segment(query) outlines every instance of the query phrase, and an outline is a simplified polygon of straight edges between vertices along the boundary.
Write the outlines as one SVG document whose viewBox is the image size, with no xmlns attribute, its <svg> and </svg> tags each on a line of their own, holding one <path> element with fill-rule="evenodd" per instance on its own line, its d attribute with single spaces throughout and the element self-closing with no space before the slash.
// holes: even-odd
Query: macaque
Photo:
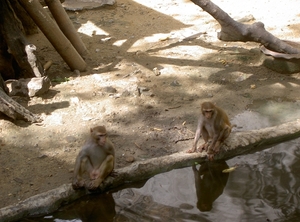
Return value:
<svg viewBox="0 0 300 222">
<path fill-rule="evenodd" d="M 192 149 L 188 150 L 187 153 L 192 153 L 196 151 L 198 141 L 201 134 L 205 142 L 197 149 L 201 151 L 204 149 L 208 154 L 210 159 L 212 159 L 213 155 L 218 152 L 224 141 L 228 137 L 231 132 L 232 127 L 228 117 L 226 113 L 220 108 L 216 106 L 210 102 L 204 102 L 201 106 L 201 113 L 200 115 Z M 211 139 L 213 141 L 208 141 Z"/>
<path fill-rule="evenodd" d="M 90 129 L 90 134 L 88 138 L 83 146 L 76 159 L 74 173 L 73 184 L 72 182 L 73 189 L 78 189 L 84 187 L 90 190 L 94 190 L 97 189 L 104 179 L 113 171 L 115 162 L 115 154 L 113 145 L 107 136 L 106 128 L 103 126 L 98 126 Z M 83 176 L 86 172 L 89 177 L 89 181 L 87 184 Z"/>
</svg>

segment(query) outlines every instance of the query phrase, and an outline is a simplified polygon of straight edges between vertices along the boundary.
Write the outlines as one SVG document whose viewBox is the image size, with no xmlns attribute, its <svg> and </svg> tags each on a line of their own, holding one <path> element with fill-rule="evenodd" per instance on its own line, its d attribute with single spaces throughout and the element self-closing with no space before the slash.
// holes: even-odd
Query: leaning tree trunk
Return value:
<svg viewBox="0 0 300 222">
<path fill-rule="evenodd" d="M 68 16 L 68 15 L 65 10 L 62 6 L 60 1 L 58 0 L 44 0 L 47 5 L 53 16 L 61 30 L 64 34 L 70 41 L 79 54 L 84 58 L 88 53 L 88 51 L 75 28 Z"/>
<path fill-rule="evenodd" d="M 253 24 L 249 25 L 238 22 L 234 20 L 225 12 L 215 4 L 209 0 L 190 0 L 195 4 L 201 7 L 205 11 L 215 18 L 221 26 L 221 32 L 218 33 L 218 39 L 225 41 L 241 41 L 243 42 L 252 41 L 260 43 L 269 49 L 278 52 L 289 54 L 300 54 L 300 50 L 292 46 L 272 35 L 272 34 L 265 30 L 263 22 L 257 22 Z"/>
<path fill-rule="evenodd" d="M 30 0 L 32 1 L 24 0 L 18 0 L 24 8 L 44 34 L 64 60 L 70 68 L 72 70 L 86 71 L 87 65 L 83 59 L 78 53 L 71 43 L 62 32 L 57 25 L 50 16 L 44 9 L 38 0 Z"/>
<path fill-rule="evenodd" d="M 276 126 L 257 130 L 241 132 L 233 132 L 226 141 L 226 145 L 219 154 L 215 156 L 216 160 L 224 159 L 225 160 L 236 156 L 260 151 L 278 143 L 293 139 L 300 136 L 300 120 L 295 121 Z M 202 164 L 206 159 L 206 153 L 194 153 L 190 154 L 185 152 L 183 153 L 177 153 L 167 156 L 136 162 L 127 167 L 115 170 L 117 176 L 107 178 L 101 185 L 98 192 L 103 192 L 117 187 L 125 183 L 138 181 L 150 178 L 156 174 L 169 171 L 175 168 L 187 167 L 195 164 L 196 162 Z M 49 191 L 29 198 L 16 204 L 0 209 L 0 217 L 3 221 L 9 221 L 16 220 L 33 215 L 50 213 L 56 210 L 61 206 L 87 194 L 86 190 L 73 190 L 71 184 L 65 184 L 57 188 Z"/>
</svg>

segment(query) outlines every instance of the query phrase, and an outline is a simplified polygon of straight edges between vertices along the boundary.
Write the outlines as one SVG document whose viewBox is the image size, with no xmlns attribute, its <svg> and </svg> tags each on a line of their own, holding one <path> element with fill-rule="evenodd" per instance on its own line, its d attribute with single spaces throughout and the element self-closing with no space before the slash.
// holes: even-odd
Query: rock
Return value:
<svg viewBox="0 0 300 222">
<path fill-rule="evenodd" d="M 17 80 L 7 80 L 5 83 L 9 90 L 9 96 L 28 96 L 28 90 L 27 85 L 28 81 L 24 79 L 21 79 Z"/>
<path fill-rule="evenodd" d="M 288 54 L 276 52 L 269 49 L 264 46 L 261 46 L 260 49 L 262 53 L 261 59 L 263 63 L 264 66 L 274 71 L 284 74 L 291 74 L 295 73 L 300 72 L 300 54 Z M 284 41 L 288 44 L 300 50 L 300 44 L 295 42 L 289 41 Z"/>
<path fill-rule="evenodd" d="M 33 78 L 29 81 L 27 85 L 28 89 L 28 95 L 31 97 L 41 95 L 48 91 L 51 85 L 51 83 L 50 79 L 46 76 L 39 78 Z"/>
<path fill-rule="evenodd" d="M 117 91 L 114 87 L 110 86 L 106 87 L 103 88 L 106 93 L 116 93 Z"/>
<path fill-rule="evenodd" d="M 125 159 L 126 162 L 131 163 L 135 161 L 134 157 L 132 156 L 127 156 Z"/>
<path fill-rule="evenodd" d="M 300 59 L 291 59 L 275 58 L 271 56 L 269 56 L 263 55 L 263 65 L 268 68 L 279 73 L 286 74 L 291 74 L 300 72 Z"/>
<path fill-rule="evenodd" d="M 66 10 L 75 11 L 89 9 L 94 9 L 100 7 L 104 5 L 113 5 L 115 2 L 115 0 L 64 0 L 66 1 L 62 4 L 63 6 Z"/>
<path fill-rule="evenodd" d="M 161 74 L 160 70 L 156 67 L 152 69 L 154 70 L 153 71 L 156 76 L 159 76 Z"/>
<path fill-rule="evenodd" d="M 173 86 L 181 86 L 177 80 L 175 80 L 171 82 L 170 85 Z"/>
<path fill-rule="evenodd" d="M 49 89 L 51 85 L 50 79 L 48 77 L 44 76 L 45 77 L 37 77 L 25 79 L 13 80 L 9 80 L 5 82 L 7 86 L 9 89 L 9 95 L 12 96 L 27 96 L 31 97 L 41 95 L 49 90 Z"/>
<path fill-rule="evenodd" d="M 77 138 L 73 136 L 67 136 L 65 139 L 68 143 L 72 143 L 76 142 Z"/>
</svg>

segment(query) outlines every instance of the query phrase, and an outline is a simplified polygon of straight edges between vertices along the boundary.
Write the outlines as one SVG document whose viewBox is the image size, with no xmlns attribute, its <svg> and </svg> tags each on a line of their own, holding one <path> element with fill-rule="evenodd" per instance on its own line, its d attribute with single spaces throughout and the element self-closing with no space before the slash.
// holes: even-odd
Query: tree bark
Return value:
<svg viewBox="0 0 300 222">
<path fill-rule="evenodd" d="M 240 23 L 234 20 L 225 12 L 215 4 L 209 0 L 191 0 L 192 2 L 200 7 L 218 21 L 221 26 L 221 32 L 218 33 L 218 39 L 225 41 L 241 41 L 243 42 L 252 41 L 260 43 L 269 49 L 277 52 L 289 54 L 300 54 L 300 50 L 294 47 L 274 36 L 272 34 L 265 30 L 263 22 L 257 22 L 250 25 Z"/>
<path fill-rule="evenodd" d="M 88 53 L 87 49 L 79 36 L 77 31 L 75 29 L 65 10 L 62 6 L 60 1 L 58 0 L 44 0 L 47 5 L 58 25 L 67 38 L 68 38 L 79 54 L 84 58 Z"/>
<path fill-rule="evenodd" d="M 219 154 L 215 156 L 215 160 L 225 159 L 224 160 L 237 156 L 260 151 L 269 147 L 288 140 L 294 139 L 300 136 L 300 120 L 295 121 L 272 127 L 256 130 L 240 132 L 233 132 L 226 141 L 226 143 Z M 200 164 L 206 161 L 206 153 L 187 153 L 183 152 L 165 156 L 136 162 L 127 167 L 115 170 L 117 176 L 112 177 L 110 176 L 100 185 L 99 192 L 103 192 L 118 187 L 123 184 L 130 182 L 135 182 L 147 179 L 157 174 L 169 171 L 173 169 L 187 167 L 195 164 L 196 162 Z M 18 220 L 30 215 L 44 214 L 52 212 L 56 210 L 61 206 L 87 194 L 88 192 L 84 190 L 73 190 L 71 184 L 65 184 L 57 188 L 49 191 L 29 198 L 16 204 L 0 209 L 0 218 L 4 221 Z"/>
<path fill-rule="evenodd" d="M 0 75 L 0 87 L 4 92 L 4 93 L 8 94 L 9 92 L 9 91 L 1 75 L 1 72 Z"/>
<path fill-rule="evenodd" d="M 35 77 L 36 75 L 31 66 L 30 62 L 34 59 L 35 67 L 38 67 L 36 58 L 33 53 L 27 54 L 26 49 L 30 44 L 27 41 L 23 33 L 21 28 L 22 26 L 20 22 L 18 22 L 17 18 L 12 8 L 7 0 L 2 0 L 0 3 L 0 27 L 1 33 L 7 45 L 9 52 L 13 56 L 17 63 L 22 73 L 22 77 L 27 78 Z M 39 76 L 43 74 L 43 71 L 41 67 Z M 13 78 L 15 77 L 15 73 L 11 76 Z M 4 72 L 5 78 L 7 76 Z M 16 76 L 19 77 L 21 76 Z"/>
<path fill-rule="evenodd" d="M 0 89 L 0 111 L 9 117 L 15 120 L 18 119 L 24 119 L 30 122 L 40 122 L 41 120 L 38 115 L 34 114 L 22 106 L 7 95 L 1 87 Z"/>
<path fill-rule="evenodd" d="M 71 70 L 85 71 L 87 66 L 85 62 L 70 42 L 62 32 L 57 25 L 52 19 L 49 14 L 45 11 L 41 5 L 38 0 L 30 0 L 32 1 L 24 0 L 19 0 L 21 4 L 25 9 L 41 30 L 64 60 L 67 63 Z"/>
<path fill-rule="evenodd" d="M 26 35 L 32 35 L 38 33 L 39 31 L 35 23 L 34 22 L 25 10 L 19 3 L 18 0 L 10 0 L 10 3 L 12 7 L 13 8 L 16 15 L 19 19 L 22 24 L 23 28 Z"/>
</svg>

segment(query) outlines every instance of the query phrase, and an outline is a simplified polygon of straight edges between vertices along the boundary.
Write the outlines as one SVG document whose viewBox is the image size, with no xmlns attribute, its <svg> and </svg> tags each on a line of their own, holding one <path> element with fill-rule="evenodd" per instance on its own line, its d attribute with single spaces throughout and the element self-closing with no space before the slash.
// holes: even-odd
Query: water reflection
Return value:
<svg viewBox="0 0 300 222">
<path fill-rule="evenodd" d="M 107 222 L 112 221 L 116 214 L 115 207 L 115 203 L 113 197 L 111 193 L 107 193 L 105 194 L 101 194 L 86 196 L 75 202 L 62 208 L 53 214 L 44 217 L 30 218 L 23 221 L 36 221 L 47 222 L 51 221 L 60 222 L 65 222 L 69 221 L 76 222 L 102 222 L 100 221 Z"/>
<path fill-rule="evenodd" d="M 299 221 L 300 213 L 300 140 L 296 140 L 276 146 L 266 151 L 234 158 L 225 162 L 208 162 L 200 166 L 180 169 L 157 175 L 150 179 L 140 188 L 128 188 L 106 194 L 89 196 L 51 215 L 52 218 L 37 219 L 31 221 L 55 221 L 59 222 L 72 221 L 164 221 L 271 221 L 281 222 L 286 221 Z M 223 169 L 236 164 L 240 165 L 236 170 L 228 174 L 222 173 Z"/>
<path fill-rule="evenodd" d="M 225 161 L 217 161 L 219 162 L 213 161 L 215 162 L 207 162 L 201 165 L 198 171 L 196 165 L 192 166 L 195 179 L 195 183 L 197 198 L 198 199 L 197 204 L 197 208 L 201 211 L 211 211 L 213 202 L 222 194 L 227 182 L 229 174 L 222 172 L 223 170 L 229 168 Z"/>
</svg>

